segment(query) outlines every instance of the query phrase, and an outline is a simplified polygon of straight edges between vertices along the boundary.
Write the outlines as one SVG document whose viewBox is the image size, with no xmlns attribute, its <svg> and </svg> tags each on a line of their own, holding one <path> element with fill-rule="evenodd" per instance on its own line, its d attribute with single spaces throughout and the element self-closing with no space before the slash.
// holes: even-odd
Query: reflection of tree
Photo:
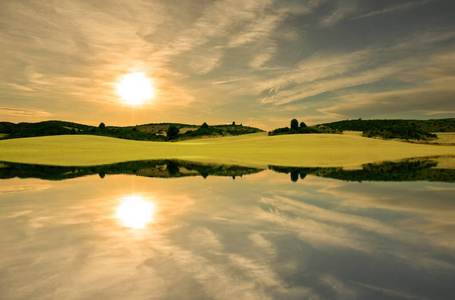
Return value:
<svg viewBox="0 0 455 300">
<path fill-rule="evenodd" d="M 215 176 L 224 176 L 233 177 L 256 173 L 262 171 L 261 169 L 231 165 L 204 164 L 198 163 L 175 160 L 154 160 L 152 161 L 136 161 L 107 165 L 84 167 L 74 167 L 35 165 L 4 162 L 0 164 L 0 179 L 4 179 L 17 177 L 22 178 L 37 178 L 51 180 L 60 180 L 98 174 L 100 178 L 104 178 L 108 174 L 129 174 L 147 177 L 157 177 L 166 178 L 173 177 L 202 176 L 205 178 L 210 175 Z"/>
<path fill-rule="evenodd" d="M 298 181 L 299 177 L 299 172 L 297 171 L 292 171 L 290 175 L 291 179 L 291 181 L 296 182 Z"/>
<path fill-rule="evenodd" d="M 318 168 L 309 168 L 289 167 L 273 166 L 269 166 L 269 170 L 270 169 L 278 173 L 281 173 L 290 174 L 291 181 L 296 182 L 297 182 L 299 178 L 302 180 L 306 178 L 307 173 L 317 169 Z"/>
<path fill-rule="evenodd" d="M 438 163 L 426 158 L 421 160 L 409 160 L 397 162 L 387 162 L 372 164 L 364 164 L 360 170 L 345 170 L 341 168 L 302 168 L 292 167 L 270 166 L 268 168 L 279 173 L 291 174 L 291 180 L 295 183 L 298 179 L 298 175 L 303 180 L 307 174 L 318 176 L 349 181 L 412 181 L 423 180 L 432 181 L 455 182 L 455 169 L 435 169 Z"/>
<path fill-rule="evenodd" d="M 171 160 L 167 162 L 167 170 L 169 173 L 170 177 L 176 176 L 179 172 L 179 168 L 178 164 L 174 161 Z"/>
<path fill-rule="evenodd" d="M 0 179 L 4 179 L 17 177 L 22 178 L 37 178 L 51 180 L 60 180 L 98 174 L 100 178 L 113 174 L 128 174 L 147 177 L 158 177 L 162 178 L 196 176 L 221 176 L 236 177 L 260 172 L 262 169 L 232 165 L 206 164 L 175 160 L 154 160 L 152 161 L 134 161 L 108 165 L 84 167 L 75 166 L 67 167 L 23 164 L 4 162 L 0 164 Z M 378 164 L 366 164 L 359 170 L 344 170 L 340 168 L 310 168 L 271 166 L 268 167 L 275 172 L 289 174 L 292 181 L 304 180 L 307 174 L 324 177 L 349 181 L 410 181 L 423 180 L 432 181 L 455 182 L 455 169 L 436 169 L 437 162 L 427 159 L 419 160 L 409 160 L 398 162 L 386 162 Z"/>
</svg>

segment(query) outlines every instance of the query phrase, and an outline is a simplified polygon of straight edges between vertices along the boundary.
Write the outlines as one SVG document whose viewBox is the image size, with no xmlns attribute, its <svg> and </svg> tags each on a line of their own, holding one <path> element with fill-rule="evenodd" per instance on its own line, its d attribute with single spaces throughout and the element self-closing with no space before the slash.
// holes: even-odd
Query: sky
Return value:
<svg viewBox="0 0 455 300">
<path fill-rule="evenodd" d="M 222 124 L 235 122 L 268 130 L 289 125 L 290 119 L 295 118 L 310 125 L 347 119 L 434 119 L 455 117 L 455 1 L 451 0 L 275 0 L 99 0 L 0 0 L 0 121 L 21 122 L 34 122 L 46 120 L 62 120 L 95 125 L 103 122 L 107 125 L 130 125 L 166 122 Z M 155 97 L 134 106 L 125 103 L 117 93 L 117 87 L 124 75 L 140 72 L 152 81 Z"/>
</svg>

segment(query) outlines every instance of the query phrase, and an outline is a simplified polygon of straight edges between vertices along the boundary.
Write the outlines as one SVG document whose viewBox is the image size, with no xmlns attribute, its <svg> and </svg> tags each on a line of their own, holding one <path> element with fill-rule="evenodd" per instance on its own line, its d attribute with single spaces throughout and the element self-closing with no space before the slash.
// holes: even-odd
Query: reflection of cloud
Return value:
<svg viewBox="0 0 455 300">
<path fill-rule="evenodd" d="M 188 241 L 192 243 L 192 248 L 201 248 L 202 252 L 204 250 L 213 252 L 217 253 L 221 253 L 223 246 L 219 238 L 214 232 L 207 228 L 196 228 L 188 234 Z"/>
<path fill-rule="evenodd" d="M 441 245 L 429 227 L 422 229 L 413 225 L 439 225 L 426 217 L 444 211 L 453 212 L 453 206 L 448 205 L 452 190 L 451 184 L 431 183 L 348 183 L 309 175 L 302 181 L 292 184 L 286 176 L 267 171 L 234 181 L 224 178 L 186 178 L 173 180 L 115 176 L 96 181 L 91 178 L 56 183 L 58 191 L 38 193 L 32 201 L 11 201 L 7 210 L 0 210 L 0 216 L 8 216 L 12 210 L 19 217 L 6 220 L 9 226 L 0 226 L 0 238 L 4 246 L 2 265 L 3 274 L 0 294 L 22 298 L 89 298 L 95 294 L 104 299 L 135 298 L 180 299 L 184 298 L 201 299 L 338 299 L 370 299 L 391 296 L 412 298 L 419 289 L 424 290 L 419 297 L 433 299 L 440 290 L 434 287 L 448 287 L 454 269 L 452 248 Z M 156 213 L 154 224 L 136 232 L 118 227 L 114 215 L 121 195 L 128 189 L 145 199 L 154 197 Z M 418 210 L 412 210 L 410 199 L 415 199 Z M 56 277 L 65 279 L 55 288 Z M 422 204 L 424 198 L 431 199 L 426 207 Z"/>
<path fill-rule="evenodd" d="M 280 288 L 284 288 L 283 284 L 280 280 L 275 272 L 271 270 L 269 265 L 250 259 L 238 255 L 233 254 L 229 255 L 229 259 L 233 265 L 241 269 L 243 274 L 250 280 L 257 282 L 258 286 L 270 288 L 271 287 Z"/>
<path fill-rule="evenodd" d="M 455 191 L 455 187 L 441 187 L 431 186 L 427 186 L 426 188 L 427 190 L 438 191 Z"/>
<path fill-rule="evenodd" d="M 385 226 L 373 220 L 335 212 L 281 197 L 279 198 L 272 198 L 277 208 L 272 212 L 262 212 L 258 217 L 263 221 L 271 222 L 281 226 L 286 230 L 297 234 L 301 240 L 317 248 L 334 247 L 350 248 L 362 251 L 369 252 L 375 251 L 371 244 L 359 233 L 348 228 L 352 226 L 359 228 L 367 227 L 364 230 L 382 234 L 381 230 L 383 230 Z M 394 234 L 399 233 L 391 228 L 386 228 L 386 232 L 394 231 Z M 289 212 L 299 212 L 293 217 L 289 217 Z"/>
<path fill-rule="evenodd" d="M 276 257 L 277 251 L 277 250 L 275 246 L 260 233 L 252 233 L 250 236 L 251 241 L 257 246 L 259 252 L 263 252 L 265 253 L 272 258 Z"/>
<path fill-rule="evenodd" d="M 192 290 L 192 294 L 199 293 L 201 288 L 205 296 L 201 298 L 220 299 L 273 299 L 269 292 L 282 285 L 277 276 L 268 266 L 249 260 L 237 255 L 230 255 L 227 261 L 225 254 L 216 256 L 208 255 L 187 249 L 175 244 L 168 240 L 154 248 L 155 255 L 144 263 L 151 269 L 160 268 L 165 268 L 160 271 L 171 275 L 170 279 L 175 287 L 183 273 L 191 278 L 190 282 L 195 282 L 199 288 Z M 166 258 L 166 263 L 164 266 L 159 263 L 161 257 Z M 181 298 L 181 295 L 176 297 Z"/>
<path fill-rule="evenodd" d="M 383 184 L 365 183 L 361 185 L 354 184 L 334 186 L 320 191 L 342 199 L 339 203 L 347 208 L 351 208 L 389 211 L 390 212 L 398 212 L 419 216 L 405 221 L 397 221 L 396 224 L 390 222 L 390 227 L 397 231 L 395 234 L 384 232 L 384 235 L 392 234 L 390 236 L 399 240 L 400 236 L 408 241 L 417 243 L 418 236 L 421 234 L 427 239 L 429 244 L 455 249 L 455 246 L 449 237 L 453 235 L 453 230 L 455 223 L 452 217 L 455 210 L 455 204 L 451 201 L 453 192 L 452 188 L 444 187 L 422 186 L 417 189 L 407 189 L 406 187 L 394 186 L 389 186 L 386 190 L 382 186 Z M 421 257 L 419 258 L 421 263 L 438 264 L 437 259 L 433 260 Z M 415 240 L 410 239 L 411 236 L 407 233 L 407 230 L 415 232 Z M 399 255 L 398 251 L 394 254 Z M 408 183 L 410 186 L 414 183 Z"/>
<path fill-rule="evenodd" d="M 18 185 L 6 186 L 0 187 L 0 194 L 14 193 L 25 192 L 35 192 L 44 190 L 52 187 L 52 185 L 42 184 L 38 185 Z"/>
</svg>

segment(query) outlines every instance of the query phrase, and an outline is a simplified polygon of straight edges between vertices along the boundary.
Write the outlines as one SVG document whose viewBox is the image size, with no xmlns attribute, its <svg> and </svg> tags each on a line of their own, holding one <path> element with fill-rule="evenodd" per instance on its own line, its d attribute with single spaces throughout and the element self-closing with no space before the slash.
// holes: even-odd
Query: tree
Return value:
<svg viewBox="0 0 455 300">
<path fill-rule="evenodd" d="M 201 126 L 201 129 L 208 129 L 209 126 L 208 125 L 205 121 Z"/>
<path fill-rule="evenodd" d="M 106 125 L 102 122 L 99 124 L 99 128 L 101 129 L 105 129 Z"/>
<path fill-rule="evenodd" d="M 290 125 L 291 129 L 296 130 L 298 130 L 299 124 L 298 120 L 296 119 L 292 119 Z"/>
<path fill-rule="evenodd" d="M 304 128 L 308 126 L 303 122 L 300 122 L 300 128 Z"/>
<path fill-rule="evenodd" d="M 174 125 L 170 125 L 167 131 L 167 136 L 168 140 L 171 140 L 177 138 L 179 134 L 179 129 Z"/>
<path fill-rule="evenodd" d="M 235 127 L 236 124 L 234 120 L 232 123 L 232 125 L 234 125 Z"/>
</svg>

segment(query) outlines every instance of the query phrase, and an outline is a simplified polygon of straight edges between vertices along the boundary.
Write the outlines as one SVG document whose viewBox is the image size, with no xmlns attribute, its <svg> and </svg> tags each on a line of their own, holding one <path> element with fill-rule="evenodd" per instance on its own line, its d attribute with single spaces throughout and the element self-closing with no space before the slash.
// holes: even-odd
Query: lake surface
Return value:
<svg viewBox="0 0 455 300">
<path fill-rule="evenodd" d="M 138 162 L 96 167 L 49 167 L 2 163 L 0 167 L 0 226 L 0 299 L 453 299 L 455 292 L 455 195 L 454 169 L 436 169 L 437 164 L 428 160 L 365 166 L 357 170 L 345 170 L 334 168 L 287 168 L 270 166 L 266 169 L 214 166 L 210 167 L 175 161 Z"/>
</svg>

